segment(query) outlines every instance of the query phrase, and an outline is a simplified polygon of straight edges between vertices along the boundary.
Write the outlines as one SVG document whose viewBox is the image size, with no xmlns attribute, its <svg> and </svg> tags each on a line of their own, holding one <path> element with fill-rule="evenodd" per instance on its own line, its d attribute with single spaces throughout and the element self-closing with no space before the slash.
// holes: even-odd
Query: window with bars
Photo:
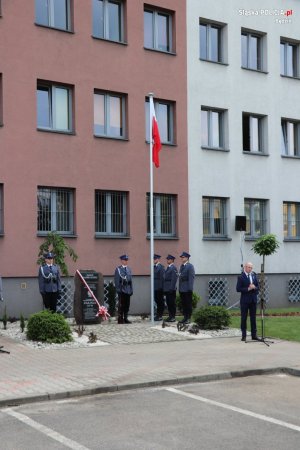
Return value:
<svg viewBox="0 0 300 450">
<path fill-rule="evenodd" d="M 299 55 L 300 47 L 299 43 L 282 40 L 280 46 L 280 51 L 281 71 L 281 75 L 292 77 L 299 77 L 300 70 L 299 69 Z"/>
<path fill-rule="evenodd" d="M 72 27 L 71 22 L 71 0 L 35 0 L 35 18 L 36 24 L 67 31 L 71 31 Z"/>
<path fill-rule="evenodd" d="M 289 156 L 300 156 L 300 121 L 295 121 L 288 119 L 281 119 L 281 143 L 282 155 Z"/>
<path fill-rule="evenodd" d="M 38 129 L 49 130 L 64 132 L 71 132 L 73 127 L 72 122 L 72 88 L 67 86 L 51 84 L 38 81 L 37 86 L 37 125 Z"/>
<path fill-rule="evenodd" d="M 203 197 L 202 201 L 203 215 L 203 236 L 206 237 L 216 238 L 217 237 L 227 237 L 227 199 L 225 198 Z"/>
<path fill-rule="evenodd" d="M 0 234 L 3 234 L 4 232 L 4 216 L 3 199 L 3 186 L 4 185 L 0 184 Z"/>
<path fill-rule="evenodd" d="M 173 30 L 173 15 L 172 13 L 159 10 L 150 9 L 146 8 L 144 11 L 144 48 L 151 49 L 166 52 L 173 52 L 173 40 L 172 36 Z"/>
<path fill-rule="evenodd" d="M 120 42 L 124 42 L 124 2 L 121 0 L 93 0 L 93 15 L 92 19 L 93 23 L 93 36 L 97 38 Z"/>
<path fill-rule="evenodd" d="M 283 219 L 284 235 L 284 239 L 300 239 L 300 203 L 283 202 Z"/>
<path fill-rule="evenodd" d="M 250 199 L 244 199 L 244 207 L 246 219 L 246 229 L 245 236 L 253 238 L 256 238 L 266 234 L 266 200 Z"/>
<path fill-rule="evenodd" d="M 115 138 L 126 138 L 126 121 L 125 114 L 126 96 L 122 94 L 111 93 L 96 91 L 95 89 L 94 96 L 94 132 L 95 136 L 103 136 Z"/>
<path fill-rule="evenodd" d="M 153 194 L 153 221 L 154 235 L 157 237 L 176 237 L 176 196 L 168 194 Z M 147 193 L 147 233 L 150 234 L 150 195 L 151 194 Z"/>
<path fill-rule="evenodd" d="M 74 189 L 58 188 L 39 187 L 37 194 L 37 229 L 39 234 L 47 234 L 48 232 L 55 231 L 61 234 L 65 234 L 74 235 Z"/>
<path fill-rule="evenodd" d="M 162 143 L 167 144 L 175 144 L 174 121 L 174 103 L 172 102 L 160 100 L 154 100 L 154 105 L 155 113 L 159 129 L 160 137 Z M 150 125 L 149 122 L 149 111 L 150 113 L 149 99 L 147 98 L 145 102 L 145 116 L 146 138 L 147 143 L 150 141 L 149 134 Z"/>
<path fill-rule="evenodd" d="M 128 194 L 125 192 L 96 190 L 95 193 L 95 230 L 96 236 L 128 236 L 127 225 L 127 202 Z"/>
</svg>

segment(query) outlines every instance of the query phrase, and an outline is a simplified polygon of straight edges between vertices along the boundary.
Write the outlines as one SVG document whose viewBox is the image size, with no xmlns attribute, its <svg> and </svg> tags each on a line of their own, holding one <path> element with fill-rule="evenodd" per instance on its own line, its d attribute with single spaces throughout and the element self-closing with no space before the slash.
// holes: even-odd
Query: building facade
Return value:
<svg viewBox="0 0 300 450">
<path fill-rule="evenodd" d="M 300 90 L 300 3 L 296 0 L 287 2 L 267 0 L 262 3 L 256 0 L 250 2 L 239 0 L 222 1 L 188 0 L 187 5 L 188 126 L 189 190 L 189 225 L 190 247 L 198 277 L 198 289 L 202 297 L 212 304 L 233 304 L 240 298 L 235 291 L 236 277 L 241 269 L 241 263 L 252 260 L 256 271 L 260 272 L 262 259 L 252 251 L 252 247 L 256 239 L 267 232 L 275 234 L 281 246 L 274 255 L 266 257 L 267 290 L 266 297 L 272 306 L 287 306 L 300 299 L 300 281 L 298 277 L 300 270 Z M 240 218 L 245 219 L 245 231 L 241 231 Z"/>
<path fill-rule="evenodd" d="M 47 0 L 23 0 L 23 9 L 17 1 L 0 0 L 0 253 L 0 266 L 8 315 L 28 314 L 42 308 L 36 277 L 38 268 L 36 264 L 39 247 L 49 231 L 58 231 L 79 256 L 77 263 L 68 261 L 70 275 L 74 275 L 76 269 L 93 269 L 102 273 L 106 279 L 112 278 L 120 254 L 128 253 L 135 278 L 135 291 L 132 301 L 132 312 L 146 312 L 150 307 L 149 176 L 149 95 L 152 91 L 163 146 L 160 154 L 161 166 L 154 171 L 155 252 L 165 257 L 169 253 L 176 255 L 188 247 L 188 193 L 186 59 L 186 8 L 183 0 L 153 0 L 149 4 L 139 0 Z"/>
</svg>

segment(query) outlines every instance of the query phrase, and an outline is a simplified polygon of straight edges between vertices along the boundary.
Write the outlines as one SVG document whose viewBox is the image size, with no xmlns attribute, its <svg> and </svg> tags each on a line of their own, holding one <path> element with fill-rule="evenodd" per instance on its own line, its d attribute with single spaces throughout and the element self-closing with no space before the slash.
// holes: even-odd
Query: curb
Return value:
<svg viewBox="0 0 300 450">
<path fill-rule="evenodd" d="M 231 379 L 262 375 L 278 374 L 282 373 L 292 376 L 300 377 L 300 369 L 281 367 L 276 368 L 254 369 L 203 375 L 182 377 L 155 381 L 143 382 L 119 385 L 115 384 L 99 387 L 76 390 L 50 394 L 41 394 L 32 396 L 26 396 L 18 398 L 13 398 L 4 400 L 0 400 L 0 408 L 7 407 L 14 407 L 26 404 L 49 401 L 66 399 L 116 392 L 167 386 L 182 384 L 199 383 L 227 380 Z"/>
</svg>

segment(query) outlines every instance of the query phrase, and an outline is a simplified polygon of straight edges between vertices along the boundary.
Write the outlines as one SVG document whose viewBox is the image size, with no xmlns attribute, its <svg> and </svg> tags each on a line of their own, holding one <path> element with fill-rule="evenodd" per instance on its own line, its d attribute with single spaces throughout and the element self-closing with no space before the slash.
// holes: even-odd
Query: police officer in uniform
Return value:
<svg viewBox="0 0 300 450">
<path fill-rule="evenodd" d="M 39 269 L 38 277 L 39 283 L 39 289 L 43 299 L 43 303 L 45 308 L 53 312 L 56 312 L 57 302 L 61 289 L 61 282 L 59 269 L 57 265 L 53 264 L 54 256 L 53 252 L 49 252 L 44 255 L 45 262 Z"/>
<path fill-rule="evenodd" d="M 154 318 L 155 321 L 159 321 L 163 320 L 164 304 L 164 295 L 163 291 L 164 275 L 164 267 L 160 262 L 161 255 L 155 254 L 154 255 L 154 297 L 156 304 L 156 314 Z"/>
<path fill-rule="evenodd" d="M 115 270 L 115 275 L 114 277 L 116 290 L 118 295 L 118 324 L 128 324 L 132 323 L 128 320 L 128 315 L 130 304 L 130 298 L 133 293 L 132 276 L 131 270 L 128 266 L 128 255 L 125 254 L 120 256 L 121 265 L 117 266 Z"/>
<path fill-rule="evenodd" d="M 179 272 L 179 291 L 181 299 L 183 312 L 184 317 L 181 323 L 185 324 L 189 324 L 191 319 L 192 311 L 192 299 L 193 289 L 195 274 L 194 266 L 189 262 L 190 254 L 186 252 L 182 252 L 180 256 L 182 264 L 181 264 Z"/>
<path fill-rule="evenodd" d="M 174 264 L 175 257 L 169 254 L 166 258 L 167 260 L 167 268 L 165 269 L 163 289 L 166 297 L 166 301 L 169 315 L 165 322 L 175 322 L 176 310 L 176 288 L 178 276 L 177 268 Z"/>
</svg>

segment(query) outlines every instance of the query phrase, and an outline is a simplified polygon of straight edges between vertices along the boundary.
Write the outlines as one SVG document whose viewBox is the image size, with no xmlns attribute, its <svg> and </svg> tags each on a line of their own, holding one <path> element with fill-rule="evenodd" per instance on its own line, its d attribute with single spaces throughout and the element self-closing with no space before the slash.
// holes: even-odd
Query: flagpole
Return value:
<svg viewBox="0 0 300 450">
<path fill-rule="evenodd" d="M 151 105 L 153 105 L 153 93 L 149 93 L 149 129 L 150 151 L 150 269 L 151 267 L 150 276 L 151 303 L 151 322 L 154 323 L 154 268 L 153 264 L 154 254 L 154 230 L 153 207 L 153 165 L 152 156 L 153 150 L 152 127 L 152 110 Z"/>
</svg>

